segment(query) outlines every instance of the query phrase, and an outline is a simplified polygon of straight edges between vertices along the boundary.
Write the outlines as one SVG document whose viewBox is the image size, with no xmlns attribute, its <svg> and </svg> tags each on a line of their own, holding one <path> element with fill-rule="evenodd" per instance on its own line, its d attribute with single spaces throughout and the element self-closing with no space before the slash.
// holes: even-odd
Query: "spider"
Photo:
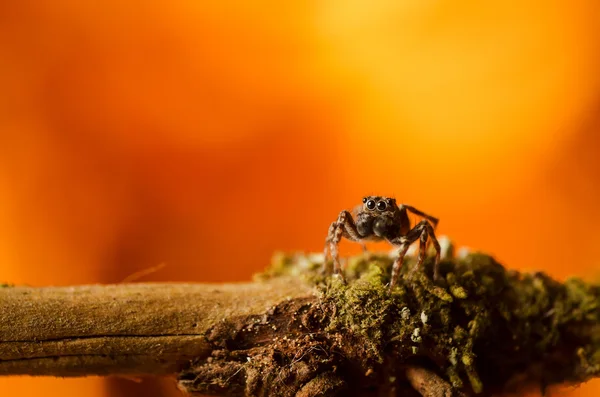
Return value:
<svg viewBox="0 0 600 397">
<path fill-rule="evenodd" d="M 363 243 L 365 241 L 380 241 L 385 240 L 395 246 L 399 246 L 399 254 L 393 264 L 391 281 L 389 286 L 390 290 L 396 285 L 400 269 L 409 246 L 416 241 L 420 239 L 420 248 L 416 268 L 421 266 L 425 258 L 428 239 L 433 243 L 436 252 L 434 270 L 434 281 L 439 279 L 438 267 L 441 249 L 434 232 L 439 220 L 411 206 L 403 204 L 398 206 L 394 198 L 378 196 L 368 196 L 363 198 L 363 204 L 356 207 L 353 211 L 355 220 L 349 211 L 345 210 L 340 212 L 337 221 L 331 223 L 325 243 L 324 256 L 324 267 L 327 272 L 327 263 L 328 249 L 331 254 L 335 272 L 345 281 L 338 256 L 338 245 L 342 237 L 352 241 Z M 408 216 L 408 211 L 425 219 L 412 228 Z"/>
</svg>

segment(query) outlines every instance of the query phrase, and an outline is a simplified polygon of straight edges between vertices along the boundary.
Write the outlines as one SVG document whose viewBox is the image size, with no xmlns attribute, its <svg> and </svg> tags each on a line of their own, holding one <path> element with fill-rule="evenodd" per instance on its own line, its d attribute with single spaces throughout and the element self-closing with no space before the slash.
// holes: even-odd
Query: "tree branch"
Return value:
<svg viewBox="0 0 600 397">
<path fill-rule="evenodd" d="M 0 375 L 43 375 L 66 376 L 97 375 L 163 375 L 177 373 L 193 359 L 209 356 L 212 350 L 205 337 L 207 330 L 226 318 L 258 314 L 289 296 L 305 296 L 310 294 L 310 288 L 305 285 L 278 280 L 268 283 L 227 284 L 221 285 L 183 284 L 124 284 L 120 285 L 34 288 L 30 287 L 0 287 Z"/>
<path fill-rule="evenodd" d="M 185 284 L 134 284 L 49 288 L 11 287 L 0 288 L 0 376 L 21 374 L 66 376 L 99 375 L 178 375 L 180 389 L 189 393 L 240 396 L 330 396 L 341 395 L 380 396 L 407 395 L 438 397 L 481 395 L 533 386 L 542 388 L 556 383 L 578 383 L 600 374 L 600 288 L 573 278 L 562 285 L 541 273 L 523 274 L 506 270 L 487 255 L 475 254 L 442 262 L 443 286 L 431 282 L 432 262 L 413 274 L 414 261 L 409 259 L 402 270 L 399 285 L 391 294 L 387 287 L 392 259 L 387 256 L 362 256 L 350 258 L 346 273 L 349 285 L 321 274 L 322 260 L 313 256 L 277 256 L 271 268 L 253 283 L 213 285 Z"/>
</svg>

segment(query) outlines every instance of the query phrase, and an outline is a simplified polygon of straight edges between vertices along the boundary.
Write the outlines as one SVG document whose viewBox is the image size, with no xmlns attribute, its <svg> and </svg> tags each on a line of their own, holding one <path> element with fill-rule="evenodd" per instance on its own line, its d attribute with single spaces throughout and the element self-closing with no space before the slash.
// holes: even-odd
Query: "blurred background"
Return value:
<svg viewBox="0 0 600 397">
<path fill-rule="evenodd" d="M 442 219 L 438 230 L 460 244 L 491 253 L 511 269 L 544 270 L 560 280 L 572 274 L 600 280 L 600 208 L 600 4 L 595 0 L 510 2 L 367 0 L 286 1 L 137 1 L 0 1 L 0 281 L 37 286 L 120 282 L 130 274 L 164 263 L 165 267 L 142 280 L 217 282 L 247 280 L 268 263 L 274 250 L 321 250 L 326 231 L 341 209 L 353 207 L 366 194 L 389 194 Z M 176 396 L 173 382 L 102 379 L 0 378 L 0 386 L 5 396 Z M 597 396 L 600 392 L 600 382 L 591 382 L 579 388 L 557 391 L 560 396 Z M 357 248 L 343 245 L 345 254 Z"/>
</svg>

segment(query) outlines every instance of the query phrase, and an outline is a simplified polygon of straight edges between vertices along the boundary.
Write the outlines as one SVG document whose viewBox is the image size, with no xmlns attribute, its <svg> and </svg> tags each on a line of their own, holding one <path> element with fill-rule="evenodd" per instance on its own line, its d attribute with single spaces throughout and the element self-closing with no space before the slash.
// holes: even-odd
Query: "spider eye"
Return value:
<svg viewBox="0 0 600 397">
<path fill-rule="evenodd" d="M 365 203 L 367 202 L 367 198 L 366 197 L 362 199 L 362 202 Z"/>
<path fill-rule="evenodd" d="M 377 203 L 377 209 L 381 211 L 383 211 L 387 208 L 387 204 L 383 201 L 381 201 Z"/>
<path fill-rule="evenodd" d="M 371 210 L 375 209 L 376 206 L 375 201 L 371 200 L 368 200 L 366 204 L 367 208 Z"/>
</svg>

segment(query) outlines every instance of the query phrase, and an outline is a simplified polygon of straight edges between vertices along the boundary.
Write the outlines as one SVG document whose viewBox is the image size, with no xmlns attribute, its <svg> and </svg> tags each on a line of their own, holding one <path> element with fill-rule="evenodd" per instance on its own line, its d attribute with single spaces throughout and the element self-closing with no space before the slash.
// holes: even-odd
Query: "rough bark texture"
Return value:
<svg viewBox="0 0 600 397">
<path fill-rule="evenodd" d="M 487 255 L 474 254 L 444 261 L 441 267 L 445 280 L 441 286 L 431 283 L 431 262 L 417 272 L 411 272 L 414 262 L 409 260 L 402 272 L 400 284 L 391 294 L 388 289 L 391 260 L 388 256 L 361 256 L 350 259 L 346 273 L 349 285 L 321 274 L 322 261 L 317 256 L 277 256 L 271 268 L 253 283 L 220 285 L 162 284 L 139 284 L 53 288 L 0 287 L 0 374 L 76 376 L 89 374 L 152 375 L 179 374 L 179 387 L 188 393 L 236 396 L 417 396 L 444 397 L 466 395 L 488 395 L 499 391 L 546 386 L 558 383 L 578 383 L 600 374 L 600 288 L 575 279 L 559 284 L 543 274 L 523 274 L 507 271 Z"/>
</svg>

